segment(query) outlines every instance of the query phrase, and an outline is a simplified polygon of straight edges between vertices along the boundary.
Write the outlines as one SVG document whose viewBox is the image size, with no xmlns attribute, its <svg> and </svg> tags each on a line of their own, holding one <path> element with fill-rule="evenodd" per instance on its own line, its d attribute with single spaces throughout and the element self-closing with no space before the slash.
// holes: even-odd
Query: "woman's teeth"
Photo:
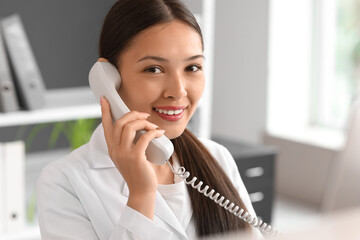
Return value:
<svg viewBox="0 0 360 240">
<path fill-rule="evenodd" d="M 155 108 L 155 110 L 159 112 L 160 113 L 168 115 L 177 115 L 183 112 L 184 109 L 178 110 L 168 110 L 170 111 Z"/>
</svg>

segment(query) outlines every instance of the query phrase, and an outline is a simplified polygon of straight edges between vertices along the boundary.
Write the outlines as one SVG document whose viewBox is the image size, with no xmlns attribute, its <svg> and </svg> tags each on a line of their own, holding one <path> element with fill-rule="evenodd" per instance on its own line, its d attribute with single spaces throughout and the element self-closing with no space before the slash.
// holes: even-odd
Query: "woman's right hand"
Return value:
<svg viewBox="0 0 360 240">
<path fill-rule="evenodd" d="M 128 205 L 134 204 L 132 207 L 146 215 L 150 214 L 148 217 L 152 218 L 151 212 L 148 211 L 150 206 L 144 206 L 143 203 L 151 204 L 155 200 L 155 196 L 158 184 L 157 178 L 154 169 L 151 164 L 146 158 L 145 151 L 151 140 L 164 134 L 164 130 L 158 129 L 156 125 L 146 120 L 149 114 L 135 111 L 130 112 L 125 114 L 114 123 L 112 119 L 110 106 L 107 100 L 103 97 L 101 100 L 102 120 L 104 132 L 109 154 L 110 157 L 125 180 L 129 188 L 129 196 Z M 144 129 L 148 131 L 142 135 L 134 145 L 134 140 L 136 135 L 136 131 Z"/>
</svg>

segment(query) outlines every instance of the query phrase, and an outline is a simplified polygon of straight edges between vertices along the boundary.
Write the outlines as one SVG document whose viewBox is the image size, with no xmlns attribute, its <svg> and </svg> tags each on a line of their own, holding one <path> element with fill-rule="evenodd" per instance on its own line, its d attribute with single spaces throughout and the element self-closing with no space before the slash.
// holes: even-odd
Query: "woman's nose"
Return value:
<svg viewBox="0 0 360 240">
<path fill-rule="evenodd" d="M 164 91 L 164 97 L 166 98 L 170 98 L 179 99 L 183 97 L 187 96 L 185 81 L 184 77 L 180 74 L 175 74 L 171 76 L 165 81 L 167 82 L 166 87 Z"/>
</svg>

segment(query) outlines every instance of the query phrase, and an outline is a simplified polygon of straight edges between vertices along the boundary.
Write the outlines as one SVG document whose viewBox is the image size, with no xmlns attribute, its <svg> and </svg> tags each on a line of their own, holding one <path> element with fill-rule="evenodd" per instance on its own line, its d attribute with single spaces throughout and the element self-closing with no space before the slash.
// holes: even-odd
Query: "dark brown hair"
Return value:
<svg viewBox="0 0 360 240">
<path fill-rule="evenodd" d="M 124 50 L 131 44 L 131 40 L 138 34 L 144 30 L 159 23 L 169 22 L 176 19 L 181 21 L 190 26 L 199 33 L 203 46 L 202 32 L 195 18 L 189 10 L 178 0 L 118 0 L 110 10 L 105 19 L 100 37 L 99 50 L 99 56 L 108 59 L 112 64 L 117 65 L 118 58 Z M 237 191 L 221 167 L 200 141 L 186 128 L 180 137 L 171 140 L 180 163 L 188 171 L 199 179 L 225 196 L 231 201 L 246 209 Z M 233 215 L 208 198 L 205 197 L 190 186 L 187 186 L 189 193 L 194 214 L 197 232 L 198 236 L 205 236 L 211 234 L 238 230 L 240 229 L 249 228 L 249 225 Z"/>
</svg>

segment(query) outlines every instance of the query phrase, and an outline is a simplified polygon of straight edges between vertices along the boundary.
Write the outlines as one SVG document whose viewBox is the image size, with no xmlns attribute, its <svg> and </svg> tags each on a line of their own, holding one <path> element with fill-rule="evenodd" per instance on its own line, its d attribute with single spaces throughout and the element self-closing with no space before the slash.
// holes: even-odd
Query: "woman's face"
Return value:
<svg viewBox="0 0 360 240">
<path fill-rule="evenodd" d="M 181 135 L 194 112 L 197 106 L 204 89 L 205 83 L 203 68 L 204 60 L 200 35 L 191 27 L 179 21 L 176 20 L 171 22 L 159 24 L 152 27 L 137 35 L 132 41 L 129 47 L 120 55 L 118 63 L 118 69 L 122 78 L 122 84 L 118 92 L 129 109 L 149 113 L 148 120 L 166 131 L 165 134 L 170 140 Z"/>
</svg>

